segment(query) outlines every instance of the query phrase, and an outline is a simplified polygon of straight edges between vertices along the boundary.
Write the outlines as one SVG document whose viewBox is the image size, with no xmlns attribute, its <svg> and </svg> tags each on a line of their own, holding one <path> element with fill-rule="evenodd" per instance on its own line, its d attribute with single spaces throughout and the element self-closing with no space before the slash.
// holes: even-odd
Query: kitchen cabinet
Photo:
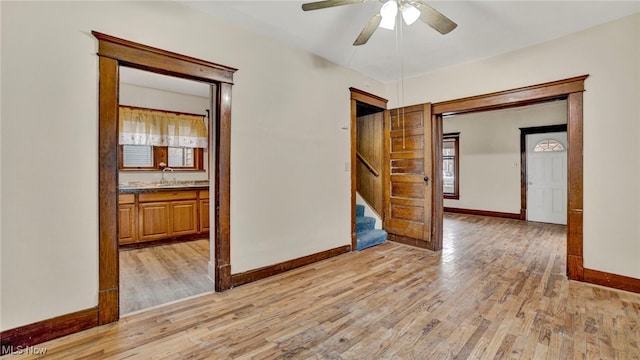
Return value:
<svg viewBox="0 0 640 360">
<path fill-rule="evenodd" d="M 193 234 L 198 233 L 198 214 L 197 191 L 168 191 L 145 193 L 138 194 L 139 212 L 139 226 L 140 224 L 139 237 L 140 241 L 156 240 L 171 237 Z"/>
<path fill-rule="evenodd" d="M 168 202 L 162 202 L 158 203 L 139 203 L 139 237 L 140 241 L 159 240 L 157 239 L 167 238 L 170 236 L 169 219 L 170 206 Z"/>
<path fill-rule="evenodd" d="M 120 244 L 131 243 L 137 241 L 137 208 L 135 202 L 135 194 L 119 194 L 118 204 L 119 203 L 118 213 L 119 223 L 119 240 Z"/>
<path fill-rule="evenodd" d="M 209 220 L 209 190 L 203 190 L 199 192 L 199 211 L 200 227 L 199 229 L 201 233 L 208 232 L 210 231 Z"/>
<path fill-rule="evenodd" d="M 143 242 L 178 238 L 184 236 L 192 236 L 196 234 L 203 234 L 208 237 L 209 227 L 209 199 L 208 190 L 195 190 L 171 190 L 130 192 L 125 194 L 119 194 L 119 241 L 121 245 L 139 242 Z"/>
</svg>

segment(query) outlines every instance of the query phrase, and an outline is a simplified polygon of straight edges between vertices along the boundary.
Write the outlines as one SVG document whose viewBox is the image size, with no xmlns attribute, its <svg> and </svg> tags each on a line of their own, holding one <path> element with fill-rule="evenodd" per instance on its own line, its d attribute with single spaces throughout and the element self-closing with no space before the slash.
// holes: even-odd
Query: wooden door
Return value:
<svg viewBox="0 0 640 360">
<path fill-rule="evenodd" d="M 432 169 L 431 103 L 386 111 L 385 116 L 385 153 L 386 161 L 385 181 L 389 185 L 385 187 L 385 229 L 389 234 L 390 240 L 424 248 L 434 249 L 431 239 L 432 183 L 433 173 Z"/>
</svg>

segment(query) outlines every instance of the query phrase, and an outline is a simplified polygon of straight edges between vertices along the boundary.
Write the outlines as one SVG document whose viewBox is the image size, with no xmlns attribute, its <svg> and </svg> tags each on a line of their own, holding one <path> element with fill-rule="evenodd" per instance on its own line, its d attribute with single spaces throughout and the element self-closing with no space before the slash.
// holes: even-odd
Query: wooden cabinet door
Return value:
<svg viewBox="0 0 640 360">
<path fill-rule="evenodd" d="M 200 220 L 200 231 L 201 233 L 208 232 L 210 231 L 209 210 L 209 199 L 204 199 L 206 200 L 200 200 L 200 209 L 199 207 L 200 212 L 199 216 Z"/>
<path fill-rule="evenodd" d="M 171 236 L 169 219 L 170 213 L 170 202 L 160 202 L 152 203 L 139 203 L 139 241 L 155 240 L 165 238 Z"/>
<path fill-rule="evenodd" d="M 137 223 L 136 212 L 137 208 L 135 204 L 119 204 L 119 243 L 122 244 L 134 242 L 137 240 Z"/>
<path fill-rule="evenodd" d="M 191 234 L 197 233 L 198 229 L 198 207 L 197 200 L 186 200 L 182 201 L 172 201 L 170 207 L 171 215 L 170 220 L 171 226 L 170 231 L 170 235 L 175 236 Z"/>
<path fill-rule="evenodd" d="M 429 248 L 432 192 L 431 118 L 431 104 L 423 104 L 399 109 L 387 110 L 385 117 L 385 151 L 386 163 L 385 176 L 387 185 L 384 190 L 385 194 L 385 224 L 384 229 L 390 234 L 389 239 L 424 248 Z"/>
</svg>

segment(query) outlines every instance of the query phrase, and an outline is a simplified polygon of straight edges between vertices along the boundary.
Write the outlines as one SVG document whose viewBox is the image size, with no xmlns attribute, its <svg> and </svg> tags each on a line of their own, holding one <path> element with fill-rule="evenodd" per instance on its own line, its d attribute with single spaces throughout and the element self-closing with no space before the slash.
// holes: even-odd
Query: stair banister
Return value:
<svg viewBox="0 0 640 360">
<path fill-rule="evenodd" d="M 359 160 L 362 161 L 362 162 L 373 175 L 377 177 L 379 176 L 379 172 L 358 152 L 356 150 L 356 155 Z"/>
</svg>

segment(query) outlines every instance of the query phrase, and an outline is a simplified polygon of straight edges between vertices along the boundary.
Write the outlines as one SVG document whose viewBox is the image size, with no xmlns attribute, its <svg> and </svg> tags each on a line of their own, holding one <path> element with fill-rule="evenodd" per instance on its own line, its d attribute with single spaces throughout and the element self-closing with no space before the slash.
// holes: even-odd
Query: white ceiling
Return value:
<svg viewBox="0 0 640 360">
<path fill-rule="evenodd" d="M 393 31 L 378 29 L 366 45 L 357 47 L 351 46 L 354 40 L 371 17 L 378 12 L 382 1 L 372 0 L 363 3 L 305 12 L 301 10 L 301 4 L 309 1 L 237 1 L 181 1 L 185 5 L 258 33 L 274 38 L 385 82 L 399 79 L 401 75 L 399 63 L 404 62 L 403 76 L 407 77 L 432 71 L 439 68 L 505 53 L 556 38 L 626 16 L 640 11 L 640 1 L 452 1 L 430 0 L 424 1 L 457 23 L 458 27 L 447 35 L 442 35 L 419 21 L 412 25 L 404 27 L 401 41 L 396 52 L 396 36 Z"/>
</svg>

